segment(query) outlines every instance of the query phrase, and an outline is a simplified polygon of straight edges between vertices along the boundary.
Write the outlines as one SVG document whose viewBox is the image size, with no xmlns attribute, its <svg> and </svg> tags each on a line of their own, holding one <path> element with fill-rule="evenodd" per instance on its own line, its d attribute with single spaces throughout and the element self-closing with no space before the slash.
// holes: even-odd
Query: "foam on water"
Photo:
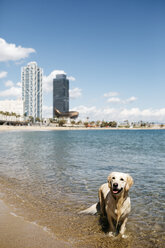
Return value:
<svg viewBox="0 0 165 248">
<path fill-rule="evenodd" d="M 20 217 L 18 215 L 12 212 L 10 212 L 10 216 L 11 215 L 15 217 Z"/>
</svg>

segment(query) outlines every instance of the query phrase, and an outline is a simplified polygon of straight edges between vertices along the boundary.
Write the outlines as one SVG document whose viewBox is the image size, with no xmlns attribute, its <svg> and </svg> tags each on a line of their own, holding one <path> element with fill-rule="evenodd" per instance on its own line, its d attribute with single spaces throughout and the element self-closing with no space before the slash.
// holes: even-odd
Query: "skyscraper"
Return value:
<svg viewBox="0 0 165 248">
<path fill-rule="evenodd" d="M 61 112 L 65 113 L 69 111 L 69 80 L 67 79 L 65 74 L 58 74 L 54 80 L 53 78 L 53 119 L 55 116 L 55 109 L 59 110 Z"/>
<path fill-rule="evenodd" d="M 38 117 L 40 120 L 42 117 L 42 81 L 43 71 L 42 69 L 38 67 L 36 62 L 29 62 L 27 66 L 23 67 L 21 72 L 22 92 L 22 100 L 24 100 L 25 104 L 25 113 L 27 116 L 31 116 L 35 119 Z"/>
</svg>

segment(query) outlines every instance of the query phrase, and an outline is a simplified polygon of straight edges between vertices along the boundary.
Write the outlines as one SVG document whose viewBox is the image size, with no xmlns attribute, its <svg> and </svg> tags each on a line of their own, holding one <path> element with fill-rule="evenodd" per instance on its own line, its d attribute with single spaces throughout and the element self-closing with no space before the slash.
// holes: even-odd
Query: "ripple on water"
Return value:
<svg viewBox="0 0 165 248">
<path fill-rule="evenodd" d="M 144 131 L 116 131 L 79 131 L 49 132 L 23 132 L 1 133 L 0 156 L 0 175 L 1 198 L 7 201 L 15 207 L 13 213 L 39 225 L 47 230 L 51 230 L 58 238 L 68 241 L 75 247 L 95 247 L 102 248 L 106 247 L 125 248 L 144 247 L 148 248 L 155 247 L 163 248 L 164 240 L 165 221 L 164 206 L 165 187 L 164 184 L 164 169 L 165 159 L 164 155 L 165 141 L 165 131 L 158 131 L 154 130 Z M 110 238 L 102 229 L 99 223 L 99 216 L 80 216 L 76 213 L 92 204 L 98 201 L 98 189 L 101 184 L 105 182 L 109 171 L 116 171 L 129 172 L 134 178 L 134 185 L 130 191 L 132 210 L 128 220 L 127 229 L 128 239 L 121 239 L 121 237 Z"/>
</svg>

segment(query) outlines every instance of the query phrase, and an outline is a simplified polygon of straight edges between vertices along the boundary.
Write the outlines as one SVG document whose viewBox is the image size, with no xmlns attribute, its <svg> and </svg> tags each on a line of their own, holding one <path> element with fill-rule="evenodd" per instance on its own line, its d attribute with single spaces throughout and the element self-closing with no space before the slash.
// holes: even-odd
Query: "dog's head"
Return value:
<svg viewBox="0 0 165 248">
<path fill-rule="evenodd" d="M 133 184 L 133 179 L 129 174 L 117 172 L 112 172 L 108 177 L 108 185 L 113 195 L 120 195 L 123 190 L 128 191 Z"/>
</svg>

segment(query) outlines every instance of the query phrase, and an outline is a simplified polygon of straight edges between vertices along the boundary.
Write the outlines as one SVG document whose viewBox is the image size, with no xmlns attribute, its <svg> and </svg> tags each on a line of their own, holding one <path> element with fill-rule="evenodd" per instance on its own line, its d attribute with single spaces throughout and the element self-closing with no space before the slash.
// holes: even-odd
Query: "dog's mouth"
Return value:
<svg viewBox="0 0 165 248">
<path fill-rule="evenodd" d="M 119 194 L 123 189 L 124 188 L 119 189 L 113 188 L 112 192 L 113 190 L 113 194 Z"/>
</svg>

